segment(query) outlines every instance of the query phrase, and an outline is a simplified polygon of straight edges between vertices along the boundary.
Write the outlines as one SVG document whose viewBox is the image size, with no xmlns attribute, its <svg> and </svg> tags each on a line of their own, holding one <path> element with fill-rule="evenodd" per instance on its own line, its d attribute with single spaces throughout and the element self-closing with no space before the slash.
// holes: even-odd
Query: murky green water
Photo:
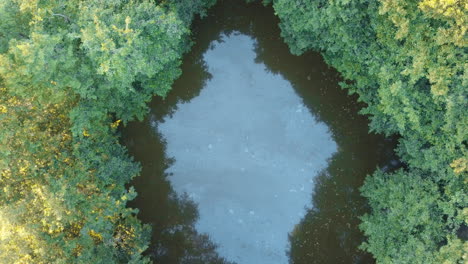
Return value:
<svg viewBox="0 0 468 264">
<path fill-rule="evenodd" d="M 311 53 L 298 57 L 291 55 L 279 35 L 278 22 L 271 9 L 254 4 L 245 6 L 239 1 L 222 1 L 210 11 L 209 17 L 194 23 L 193 38 L 196 44 L 184 60 L 183 73 L 166 99 L 156 98 L 151 102 L 151 112 L 145 121 L 131 123 L 124 131 L 124 141 L 131 153 L 142 165 L 142 175 L 133 182 L 139 195 L 130 205 L 140 209 L 139 219 L 153 226 L 153 243 L 148 252 L 158 263 L 295 263 L 373 263 L 371 257 L 357 249 L 363 238 L 357 227 L 360 216 L 366 211 L 366 205 L 358 190 L 365 176 L 378 167 L 392 167 L 394 143 L 379 136 L 368 134 L 367 119 L 357 114 L 360 106 L 337 85 L 339 78 L 337 73 L 326 66 L 319 54 Z"/>
</svg>

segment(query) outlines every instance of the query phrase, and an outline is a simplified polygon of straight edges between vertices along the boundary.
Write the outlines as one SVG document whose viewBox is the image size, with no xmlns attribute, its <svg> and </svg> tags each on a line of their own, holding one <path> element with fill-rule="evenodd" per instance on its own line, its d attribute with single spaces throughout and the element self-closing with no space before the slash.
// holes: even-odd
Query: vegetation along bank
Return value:
<svg viewBox="0 0 468 264">
<path fill-rule="evenodd" d="M 195 15 L 204 15 L 215 0 L 132 1 L 112 0 L 68 1 L 2 0 L 0 7 L 0 263 L 143 263 L 151 261 L 142 254 L 149 242 L 149 228 L 136 219 L 135 210 L 125 206 L 137 193 L 124 185 L 139 173 L 139 167 L 118 142 L 118 125 L 146 115 L 148 102 L 153 95 L 164 96 L 179 75 L 182 56 L 190 47 L 190 23 Z M 294 55 L 310 50 L 320 51 L 328 63 L 340 72 L 345 80 L 342 85 L 368 106 L 361 111 L 370 117 L 370 131 L 401 136 L 397 151 L 406 168 L 390 173 L 377 171 L 366 180 L 361 192 L 369 201 L 371 213 L 362 217 L 361 228 L 368 238 L 361 248 L 373 254 L 378 263 L 463 263 L 467 261 L 468 244 L 460 231 L 467 228 L 468 214 L 466 193 L 467 177 L 467 136 L 468 126 L 466 94 L 468 85 L 467 64 L 467 2 L 447 0 L 362 0 L 306 1 L 275 0 L 263 2 L 272 5 L 281 22 L 282 35 Z"/>
</svg>

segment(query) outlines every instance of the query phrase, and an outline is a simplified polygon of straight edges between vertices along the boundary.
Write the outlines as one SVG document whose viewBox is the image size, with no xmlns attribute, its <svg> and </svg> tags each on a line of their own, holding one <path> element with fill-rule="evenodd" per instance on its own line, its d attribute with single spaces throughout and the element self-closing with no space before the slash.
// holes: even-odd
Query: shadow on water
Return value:
<svg viewBox="0 0 468 264">
<path fill-rule="evenodd" d="M 130 152 L 142 165 L 141 177 L 135 178 L 132 183 L 138 192 L 138 197 L 129 204 L 129 206 L 139 208 L 140 212 L 138 216 L 143 222 L 152 225 L 152 242 L 146 253 L 157 263 L 228 263 L 218 256 L 215 250 L 215 246 L 206 235 L 198 234 L 194 227 L 194 223 L 198 217 L 198 212 L 195 204 L 184 195 L 178 196 L 173 190 L 167 178 L 165 171 L 175 160 L 165 157 L 165 143 L 157 133 L 152 133 L 151 122 L 133 122 L 125 132 L 123 139 Z"/>
<path fill-rule="evenodd" d="M 312 207 L 307 209 L 306 214 L 289 235 L 290 246 L 288 250 L 290 263 L 374 263 L 371 256 L 357 249 L 364 236 L 358 229 L 359 217 L 367 211 L 366 202 L 358 192 L 366 175 L 372 173 L 376 168 L 397 166 L 393 152 L 396 141 L 368 133 L 368 119 L 356 113 L 364 106 L 358 103 L 356 96 L 350 96 L 338 86 L 339 74 L 324 63 L 320 55 L 312 52 L 299 56 L 292 56 L 280 36 L 278 21 L 271 7 L 264 7 L 259 4 L 245 4 L 241 1 L 220 1 L 210 11 L 207 18 L 193 22 L 193 33 L 194 45 L 191 52 L 185 56 L 182 68 L 183 74 L 174 84 L 173 89 L 165 99 L 155 97 L 150 104 L 151 112 L 144 122 L 132 122 L 123 132 L 123 141 L 129 151 L 142 165 L 142 174 L 132 182 L 139 194 L 129 205 L 140 209 L 139 218 L 153 227 L 152 243 L 148 253 L 156 263 L 227 263 L 216 252 L 216 248 L 207 235 L 199 234 L 194 227 L 198 217 L 197 206 L 186 196 L 178 196 L 171 187 L 166 171 L 175 161 L 166 156 L 166 145 L 162 136 L 155 132 L 154 125 L 176 112 L 177 102 L 187 102 L 197 96 L 211 77 L 203 60 L 203 54 L 212 47 L 213 40 L 221 41 L 221 34 L 228 35 L 237 32 L 256 38 L 256 62 L 265 64 L 269 71 L 279 74 L 291 83 L 295 91 L 318 120 L 327 124 L 338 147 L 327 168 L 316 177 L 312 198 Z"/>
</svg>

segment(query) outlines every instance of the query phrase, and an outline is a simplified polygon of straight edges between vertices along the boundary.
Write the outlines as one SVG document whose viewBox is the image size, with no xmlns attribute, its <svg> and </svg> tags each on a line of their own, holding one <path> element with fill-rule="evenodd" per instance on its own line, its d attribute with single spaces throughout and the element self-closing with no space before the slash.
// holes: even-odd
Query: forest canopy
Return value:
<svg viewBox="0 0 468 264">
<path fill-rule="evenodd" d="M 152 261 L 142 254 L 149 245 L 150 228 L 139 221 L 135 210 L 125 206 L 137 193 L 125 185 L 140 172 L 139 166 L 118 142 L 118 126 L 136 118 L 142 119 L 147 112 L 147 102 L 155 95 L 164 97 L 180 74 L 181 57 L 190 49 L 190 25 L 195 15 L 204 15 L 215 0 L 183 0 L 161 1 L 139 0 L 68 0 L 1 0 L 0 8 L 0 263 L 144 263 Z M 378 263 L 465 263 L 467 258 L 468 244 L 457 232 L 468 224 L 466 187 L 468 182 L 467 130 L 468 126 L 466 91 L 468 86 L 467 23 L 468 2 L 451 0 L 355 0 L 311 1 L 263 0 L 272 5 L 281 22 L 282 36 L 293 54 L 301 54 L 309 50 L 320 51 L 328 64 L 336 68 L 346 80 L 341 84 L 368 106 L 361 111 L 371 119 L 370 131 L 400 136 L 397 152 L 406 167 L 391 173 L 378 171 L 367 177 L 361 192 L 368 200 L 372 212 L 363 216 L 361 227 L 368 239 L 360 248 L 373 254 Z"/>
<path fill-rule="evenodd" d="M 467 139 L 468 123 L 466 94 L 468 85 L 467 64 L 468 59 L 466 39 L 468 3 L 464 1 L 434 0 L 410 1 L 403 0 L 357 1 L 342 0 L 334 1 L 297 1 L 277 0 L 272 3 L 281 22 L 282 35 L 294 54 L 300 54 L 311 49 L 321 52 L 328 64 L 336 68 L 346 81 L 341 84 L 352 93 L 357 93 L 360 100 L 368 105 L 361 111 L 370 117 L 370 131 L 400 136 L 397 153 L 408 168 L 391 173 L 377 172 L 366 180 L 361 193 L 368 198 L 372 213 L 362 217 L 361 227 L 368 239 L 361 248 L 373 254 L 378 263 L 461 263 L 467 260 L 468 243 L 457 236 L 457 231 L 467 224 L 468 216 L 466 189 L 467 179 Z"/>
<path fill-rule="evenodd" d="M 136 117 L 142 118 L 148 110 L 146 104 L 154 94 L 164 96 L 180 73 L 181 56 L 188 48 L 189 25 L 194 15 L 203 12 L 214 1 L 174 1 L 168 2 L 111 0 L 107 1 L 70 1 L 6 0 L 0 2 L 0 173 L 0 220 L 1 224 L 0 243 L 0 263 L 138 263 L 150 261 L 141 255 L 149 243 L 149 227 L 142 225 L 135 215 L 136 211 L 125 206 L 136 194 L 134 190 L 125 188 L 125 184 L 139 172 L 139 165 L 129 157 L 124 147 L 119 144 L 116 130 L 120 122 L 126 123 Z"/>
</svg>

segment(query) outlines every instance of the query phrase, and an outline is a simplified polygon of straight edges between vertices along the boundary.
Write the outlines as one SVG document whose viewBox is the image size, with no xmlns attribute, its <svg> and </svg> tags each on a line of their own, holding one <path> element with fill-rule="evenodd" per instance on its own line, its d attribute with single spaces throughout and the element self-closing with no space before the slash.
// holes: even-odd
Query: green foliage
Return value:
<svg viewBox="0 0 468 264">
<path fill-rule="evenodd" d="M 81 43 L 80 48 L 86 56 L 84 68 L 82 72 L 89 76 L 90 82 L 76 89 L 77 93 L 85 100 L 89 100 L 89 105 L 95 105 L 96 109 L 114 113 L 126 122 L 136 115 L 141 118 L 146 111 L 146 103 L 154 93 L 164 96 L 169 89 L 172 82 L 180 73 L 179 67 L 184 37 L 188 34 L 188 29 L 177 17 L 173 12 L 167 13 L 161 8 L 149 2 L 137 3 L 116 1 L 104 4 L 100 1 L 91 1 L 81 11 L 77 23 L 82 25 L 77 35 Z"/>
<path fill-rule="evenodd" d="M 0 200 L 1 233 L 0 238 L 0 260 L 4 263 L 43 263 L 66 262 L 91 263 L 126 262 L 132 259 L 144 262 L 140 255 L 146 247 L 148 230 L 135 220 L 133 209 L 125 208 L 125 203 L 134 193 L 125 190 L 124 185 L 108 184 L 96 178 L 95 173 L 88 170 L 82 161 L 73 155 L 73 140 L 69 129 L 70 121 L 66 114 L 77 99 L 72 97 L 60 103 L 42 104 L 35 100 L 11 96 L 8 88 L 3 88 L 0 97 L 0 103 L 3 109 L 0 117 L 2 148 L 1 146 L 2 159 L 0 185 L 2 189 Z M 123 235 L 121 230 L 129 230 Z M 135 174 L 135 170 L 127 172 Z"/>
<path fill-rule="evenodd" d="M 378 172 L 368 177 L 362 190 L 362 194 L 367 197 L 370 205 L 376 213 L 369 215 L 365 215 L 362 219 L 363 223 L 361 227 L 369 237 L 368 241 L 362 245 L 362 248 L 372 252 L 375 258 L 384 263 L 433 263 L 434 257 L 441 243 L 445 243 L 447 234 L 447 223 L 453 223 L 449 227 L 453 231 L 453 225 L 460 224 L 455 218 L 454 213 L 456 209 L 454 204 L 444 199 L 439 190 L 439 186 L 430 179 L 423 177 L 424 173 L 413 171 L 408 173 L 401 170 L 391 174 Z M 388 250 L 398 244 L 399 250 Z"/>
<path fill-rule="evenodd" d="M 201 1 L 185 0 L 173 0 L 164 4 L 170 9 L 175 11 L 178 15 L 178 18 L 188 24 L 193 20 L 195 13 L 203 17 L 207 15 L 206 11 L 209 7 L 213 6 L 216 2 L 216 0 L 205 0 Z"/>
<path fill-rule="evenodd" d="M 125 184 L 139 173 L 139 167 L 127 154 L 126 149 L 119 144 L 116 129 L 121 121 L 126 122 L 136 117 L 142 118 L 147 110 L 146 102 L 155 94 L 164 96 L 180 73 L 181 56 L 188 46 L 189 24 L 196 11 L 201 13 L 214 1 L 192 1 L 193 11 L 179 9 L 182 2 L 162 3 L 158 5 L 149 1 L 73 1 L 5 0 L 0 3 L 0 127 L 0 189 L 0 263 L 144 263 L 150 261 L 141 255 L 149 242 L 149 227 L 142 225 L 136 217 L 136 210 L 126 207 L 126 203 L 137 195 L 132 188 L 126 189 Z"/>
<path fill-rule="evenodd" d="M 327 62 L 341 72 L 346 81 L 342 84 L 352 93 L 357 93 L 368 106 L 361 111 L 371 119 L 371 130 L 389 135 L 396 134 L 401 136 L 397 151 L 402 160 L 408 164 L 408 170 L 389 175 L 377 172 L 364 186 L 363 194 L 369 198 L 373 213 L 363 218 L 362 228 L 370 240 L 362 247 L 372 253 L 380 263 L 442 263 L 443 256 L 461 261 L 461 255 L 448 257 L 447 250 L 460 247 L 453 235 L 466 217 L 462 213 L 468 202 L 464 194 L 467 183 L 467 138 L 468 124 L 466 92 L 468 81 L 466 70 L 468 61 L 466 31 L 467 4 L 463 1 L 433 0 L 411 1 L 369 0 L 299 1 L 275 0 L 273 4 L 275 11 L 281 20 L 282 35 L 294 54 L 300 54 L 310 49 L 321 51 Z M 417 192 L 414 197 L 396 198 L 400 194 L 408 191 L 409 185 Z M 431 216 L 424 219 L 407 214 L 407 209 L 415 210 L 422 216 Z M 448 236 L 454 244 L 441 247 Z M 401 209 L 398 215 L 389 215 L 386 209 L 392 209 L 393 214 Z M 388 204 L 383 211 L 379 200 Z M 418 182 L 425 185 L 415 188 Z M 414 204 L 419 199 L 425 203 Z M 421 226 L 414 230 L 419 220 Z M 408 203 L 408 208 L 401 206 Z M 388 233 L 392 236 L 384 238 Z"/>
<path fill-rule="evenodd" d="M 10 263 L 77 263 L 148 262 L 141 255 L 148 243 L 148 227 L 143 226 L 135 217 L 136 211 L 125 207 L 127 201 L 136 195 L 132 189 L 126 191 L 125 184 L 140 171 L 119 144 L 116 129 L 120 122 L 143 117 L 147 110 L 146 103 L 155 94 L 164 96 L 180 73 L 181 55 L 188 50 L 189 25 L 195 14 L 202 14 L 215 0 L 197 1 L 180 0 L 168 1 L 132 0 L 78 1 L 3 0 L 0 4 L 0 172 L 0 261 Z M 282 35 L 296 55 L 310 49 L 321 51 L 328 63 L 339 70 L 347 81 L 342 84 L 368 105 L 362 112 L 370 116 L 372 131 L 401 135 L 398 153 L 409 169 L 390 174 L 377 172 L 367 180 L 362 190 L 372 208 L 372 213 L 363 217 L 362 229 L 370 239 L 361 247 L 372 253 L 380 263 L 460 263 L 466 258 L 467 244 L 456 237 L 456 230 L 468 219 L 466 194 L 468 158 L 466 145 L 468 126 L 466 91 L 468 84 L 466 69 L 468 61 L 466 31 L 467 4 L 462 1 L 440 0 L 403 1 L 333 0 L 303 1 L 273 0 L 274 9 L 281 20 Z"/>
<path fill-rule="evenodd" d="M 5 52 L 8 48 L 8 43 L 10 39 L 26 39 L 29 35 L 29 25 L 28 23 L 31 19 L 30 14 L 20 12 L 19 3 L 14 1 L 2 1 L 0 4 L 0 54 Z"/>
</svg>

